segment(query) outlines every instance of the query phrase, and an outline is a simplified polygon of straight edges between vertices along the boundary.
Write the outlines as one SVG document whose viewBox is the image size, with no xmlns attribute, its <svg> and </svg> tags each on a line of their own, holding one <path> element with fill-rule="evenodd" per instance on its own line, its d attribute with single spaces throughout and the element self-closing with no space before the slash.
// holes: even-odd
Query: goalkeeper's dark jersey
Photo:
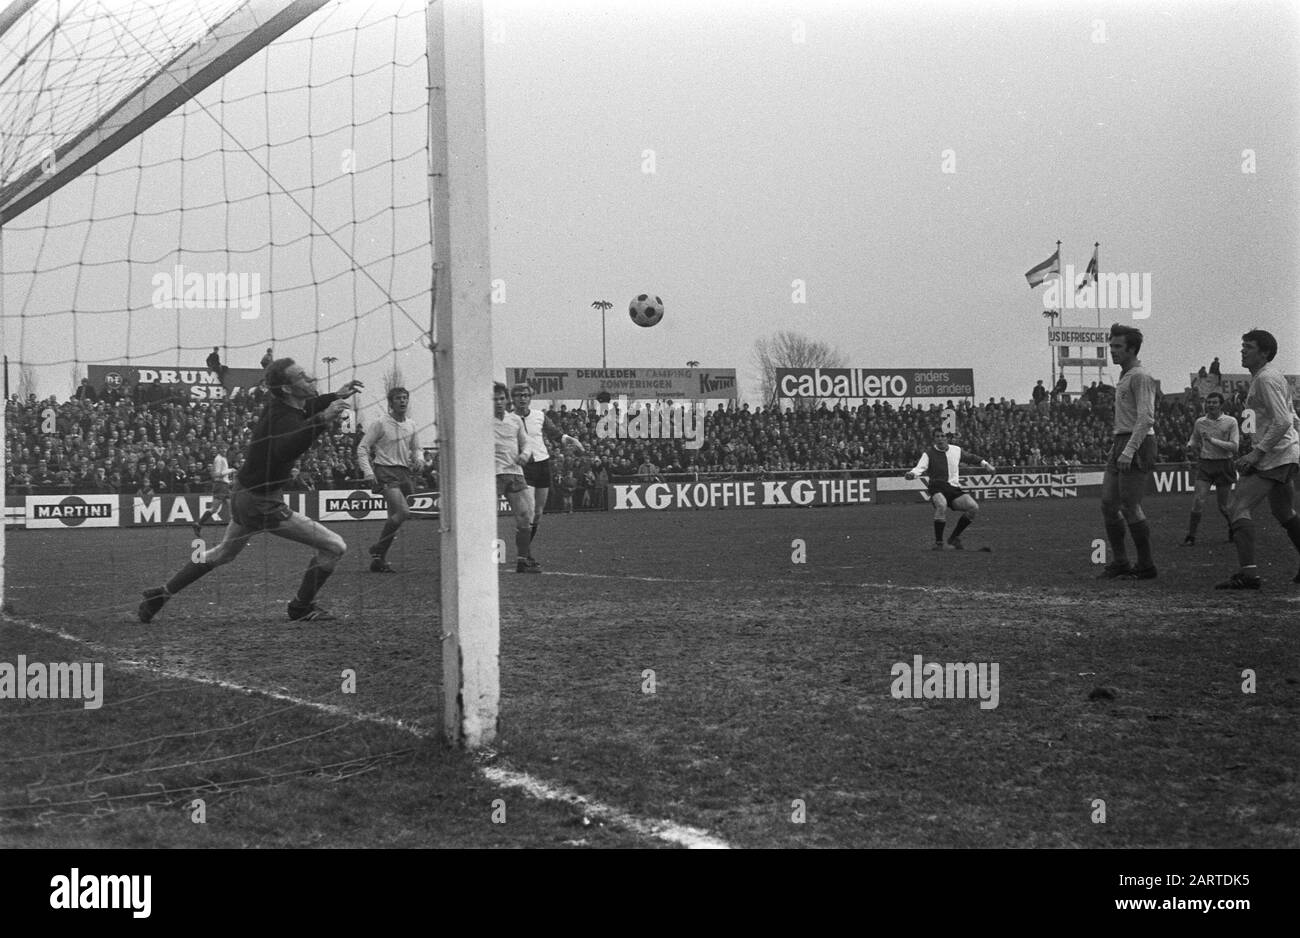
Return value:
<svg viewBox="0 0 1300 938">
<path fill-rule="evenodd" d="M 306 452 L 317 438 L 328 429 L 327 425 L 311 419 L 339 398 L 337 394 L 329 393 L 307 400 L 304 411 L 296 409 L 276 397 L 266 407 L 254 428 L 244 463 L 236 476 L 240 487 L 261 494 L 277 493 L 290 479 L 290 470 L 294 461 Z"/>
</svg>

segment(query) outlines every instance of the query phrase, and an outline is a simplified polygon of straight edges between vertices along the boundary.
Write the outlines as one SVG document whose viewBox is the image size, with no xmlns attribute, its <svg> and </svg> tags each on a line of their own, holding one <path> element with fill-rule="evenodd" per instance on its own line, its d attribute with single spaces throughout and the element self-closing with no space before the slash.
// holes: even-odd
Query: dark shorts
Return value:
<svg viewBox="0 0 1300 938">
<path fill-rule="evenodd" d="M 375 465 L 374 470 L 377 483 L 376 489 L 380 493 L 391 487 L 398 487 L 405 496 L 412 496 L 415 490 L 413 478 L 413 474 L 409 468 L 383 465 Z"/>
<path fill-rule="evenodd" d="M 1157 454 L 1157 448 L 1154 435 L 1148 435 L 1137 449 L 1133 456 L 1129 472 L 1151 472 L 1156 462 Z M 1131 438 L 1131 434 L 1116 434 L 1106 465 L 1106 472 L 1118 472 L 1119 468 L 1117 462 L 1118 458 L 1124 450 Z"/>
<path fill-rule="evenodd" d="M 293 512 L 277 493 L 271 494 L 261 494 L 237 487 L 232 493 L 231 512 L 232 521 L 244 527 L 254 530 L 269 530 L 277 527 L 284 521 L 292 517 Z"/>
<path fill-rule="evenodd" d="M 1300 473 L 1300 464 L 1294 463 L 1290 463 L 1267 470 L 1251 469 L 1244 470 L 1243 474 L 1248 475 L 1282 484 L 1292 484 Z"/>
<path fill-rule="evenodd" d="M 551 488 L 551 465 L 549 460 L 531 461 L 523 467 L 524 477 L 528 484 L 535 488 Z"/>
<path fill-rule="evenodd" d="M 500 473 L 496 475 L 498 496 L 508 495 L 516 493 L 521 491 L 528 487 L 526 480 L 523 476 L 516 474 L 510 474 Z"/>
<path fill-rule="evenodd" d="M 221 501 L 228 500 L 231 495 L 231 487 L 230 483 L 224 482 L 214 482 L 212 494 L 215 500 Z"/>
<path fill-rule="evenodd" d="M 966 494 L 962 489 L 949 483 L 944 482 L 928 486 L 928 494 L 932 499 L 935 494 L 942 494 L 947 502 L 950 506 L 959 498 Z"/>
<path fill-rule="evenodd" d="M 1216 486 L 1225 487 L 1231 487 L 1237 480 L 1237 474 L 1231 459 L 1203 459 L 1199 460 L 1197 469 L 1196 482 L 1206 482 Z"/>
</svg>

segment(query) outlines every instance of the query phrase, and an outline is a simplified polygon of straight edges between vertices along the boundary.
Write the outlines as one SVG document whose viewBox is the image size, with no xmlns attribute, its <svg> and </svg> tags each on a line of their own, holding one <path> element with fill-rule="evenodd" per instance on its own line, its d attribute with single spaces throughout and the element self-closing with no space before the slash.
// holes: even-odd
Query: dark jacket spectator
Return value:
<svg viewBox="0 0 1300 938">
<path fill-rule="evenodd" d="M 99 398 L 98 393 L 90 382 L 89 378 L 83 378 L 79 386 L 76 391 L 75 399 L 95 403 Z"/>
</svg>

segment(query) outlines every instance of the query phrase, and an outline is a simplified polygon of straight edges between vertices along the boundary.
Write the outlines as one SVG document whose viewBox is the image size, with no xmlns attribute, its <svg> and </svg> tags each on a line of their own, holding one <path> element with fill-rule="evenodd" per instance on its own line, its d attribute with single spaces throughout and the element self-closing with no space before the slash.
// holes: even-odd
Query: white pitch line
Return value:
<svg viewBox="0 0 1300 938">
<path fill-rule="evenodd" d="M 638 834 L 693 849 L 730 849 L 731 845 L 701 829 L 665 820 L 647 820 L 526 773 L 496 766 L 482 765 L 476 767 L 477 773 L 498 787 L 519 789 L 529 796 L 542 801 L 557 801 L 582 808 L 584 813 Z M 102 656 L 112 658 L 127 671 L 142 671 L 161 676 L 248 694 L 258 694 L 279 701 L 301 705 L 324 713 L 376 724 L 406 732 L 422 739 L 437 738 L 440 734 L 428 732 L 417 725 L 377 714 L 360 713 L 338 706 L 304 699 L 286 693 L 122 658 L 105 646 L 63 630 L 3 614 L 4 621 L 80 645 Z"/>
<path fill-rule="evenodd" d="M 701 829 L 666 821 L 647 821 L 564 788 L 540 780 L 528 774 L 502 768 L 489 766 L 480 768 L 480 772 L 489 780 L 502 787 L 518 788 L 530 796 L 542 800 L 561 801 L 582 808 L 585 815 L 593 816 L 647 837 L 652 837 L 692 849 L 731 849 L 731 845 Z"/>
<path fill-rule="evenodd" d="M 849 582 L 823 581 L 782 578 L 762 580 L 762 585 L 784 585 L 908 591 L 926 594 L 945 594 L 960 598 L 976 600 L 1005 600 L 1032 603 L 1039 606 L 1068 607 L 1092 605 L 1105 605 L 1116 600 L 1130 602 L 1130 595 L 1123 592 L 1123 587 L 1111 591 L 1100 585 L 1093 594 L 1085 596 L 1071 595 L 1065 593 L 1043 594 L 1038 587 L 1029 587 L 1019 592 L 978 590 L 957 586 L 930 586 L 868 581 Z M 677 584 L 736 584 L 738 580 L 727 578 L 652 577 L 648 576 L 562 571 L 546 571 L 545 575 Z M 1170 613 L 1197 614 L 1224 608 L 1237 609 L 1236 605 L 1226 603 L 1212 604 L 1215 598 L 1225 599 L 1229 597 L 1207 597 L 1206 604 L 1186 607 L 1162 605 L 1160 611 Z M 1300 602 L 1300 599 L 1282 598 L 1288 602 Z"/>
<path fill-rule="evenodd" d="M 1030 592 L 980 591 L 962 587 L 909 585 L 887 582 L 844 582 L 778 578 L 763 580 L 765 584 L 829 587 L 867 588 L 928 593 L 947 593 L 975 599 L 1003 599 L 1020 600 L 1033 599 L 1063 605 L 1078 605 L 1089 600 L 1066 596 L 1046 596 Z M 547 571 L 545 575 L 627 580 L 646 582 L 710 584 L 723 583 L 736 584 L 736 579 L 717 578 L 648 577 L 631 575 L 560 571 Z"/>
</svg>

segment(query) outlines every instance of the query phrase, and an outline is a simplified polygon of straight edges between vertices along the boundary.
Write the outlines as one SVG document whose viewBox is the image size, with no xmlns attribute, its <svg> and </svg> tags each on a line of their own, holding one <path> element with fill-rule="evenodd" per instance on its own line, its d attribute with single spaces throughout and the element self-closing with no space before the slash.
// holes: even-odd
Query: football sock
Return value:
<svg viewBox="0 0 1300 938">
<path fill-rule="evenodd" d="M 1282 525 L 1293 545 L 1299 553 L 1300 551 L 1300 515 L 1293 515 L 1290 519 Z"/>
<path fill-rule="evenodd" d="M 213 570 L 215 565 L 208 563 L 197 563 L 190 561 L 183 567 L 166 583 L 164 587 L 169 595 L 174 595 Z"/>
<path fill-rule="evenodd" d="M 371 556 L 385 558 L 388 551 L 401 524 L 390 519 L 385 525 L 381 533 L 381 537 L 377 543 L 371 547 L 370 552 Z"/>
<path fill-rule="evenodd" d="M 295 605 L 306 606 L 310 604 L 321 587 L 330 576 L 333 570 L 321 567 L 314 557 L 303 577 L 301 584 L 295 599 Z"/>
<path fill-rule="evenodd" d="M 1122 519 L 1105 522 L 1106 533 L 1112 549 L 1112 564 L 1116 566 L 1122 566 L 1128 563 L 1125 540 L 1125 525 Z"/>
<path fill-rule="evenodd" d="M 1138 566 L 1146 569 L 1154 566 L 1151 549 L 1149 524 L 1145 518 L 1142 521 L 1129 525 L 1129 532 L 1133 539 L 1138 557 Z"/>
<path fill-rule="evenodd" d="M 1202 518 L 1202 512 L 1192 512 L 1190 516 L 1190 525 L 1188 531 L 1188 536 L 1195 536 L 1197 529 Z"/>
<path fill-rule="evenodd" d="M 941 521 L 937 520 L 933 522 L 936 542 L 942 542 L 944 538 L 944 530 L 946 525 L 946 521 Z"/>
<path fill-rule="evenodd" d="M 531 535 L 529 529 L 516 528 L 516 541 L 517 557 L 524 560 L 530 556 L 530 551 Z"/>
<path fill-rule="evenodd" d="M 1255 530 L 1252 518 L 1242 518 L 1232 524 L 1232 529 L 1234 536 L 1234 542 L 1237 552 L 1239 564 L 1243 569 L 1255 566 Z"/>
<path fill-rule="evenodd" d="M 962 515 L 959 519 L 951 536 L 955 538 L 961 535 L 964 530 L 972 524 L 972 519 L 968 516 Z"/>
<path fill-rule="evenodd" d="M 538 521 L 531 524 L 529 539 L 530 543 L 535 537 L 538 529 Z"/>
</svg>

